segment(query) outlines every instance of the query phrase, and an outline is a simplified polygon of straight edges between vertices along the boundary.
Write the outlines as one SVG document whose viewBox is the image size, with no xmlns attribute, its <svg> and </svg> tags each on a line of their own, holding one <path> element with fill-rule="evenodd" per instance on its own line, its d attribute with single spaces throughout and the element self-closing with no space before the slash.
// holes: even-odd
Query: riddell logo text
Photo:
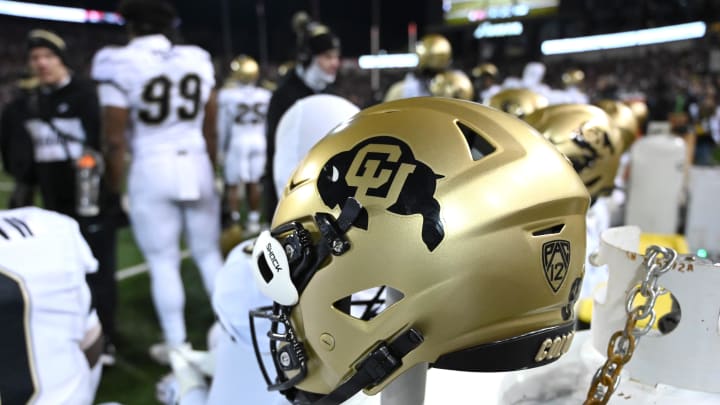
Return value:
<svg viewBox="0 0 720 405">
<path fill-rule="evenodd" d="M 270 243 L 268 243 L 266 247 L 266 249 L 272 265 L 276 271 L 277 272 L 281 271 L 281 267 L 279 262 L 274 252 Z"/>
<path fill-rule="evenodd" d="M 574 332 L 569 332 L 569 333 L 558 336 L 553 339 L 548 338 L 543 341 L 534 359 L 538 363 L 543 361 L 556 359 L 569 350 L 574 336 Z"/>
</svg>

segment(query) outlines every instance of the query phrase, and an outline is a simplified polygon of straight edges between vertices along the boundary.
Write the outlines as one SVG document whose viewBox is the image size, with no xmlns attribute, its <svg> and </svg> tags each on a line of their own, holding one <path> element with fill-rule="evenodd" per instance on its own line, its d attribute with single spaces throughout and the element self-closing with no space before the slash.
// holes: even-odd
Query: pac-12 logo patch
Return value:
<svg viewBox="0 0 720 405">
<path fill-rule="evenodd" d="M 420 214 L 423 218 L 422 231 L 422 239 L 429 251 L 433 251 L 440 243 L 444 237 L 444 228 L 440 218 L 440 205 L 434 197 L 437 179 L 444 177 L 435 173 L 427 164 L 415 159 L 413 152 L 408 145 L 399 139 L 388 136 L 380 136 L 367 139 L 356 145 L 350 150 L 335 155 L 326 162 L 318 179 L 317 187 L 324 203 L 331 208 L 342 206 L 348 197 L 355 197 L 363 206 L 374 205 L 382 205 L 387 211 L 402 215 Z M 368 229 L 368 214 L 365 208 L 354 224 L 363 229 Z"/>
<path fill-rule="evenodd" d="M 566 278 L 570 262 L 570 258 L 571 250 L 569 241 L 563 240 L 555 240 L 544 243 L 542 247 L 542 258 L 544 273 L 547 280 L 553 292 L 557 293 Z"/>
</svg>

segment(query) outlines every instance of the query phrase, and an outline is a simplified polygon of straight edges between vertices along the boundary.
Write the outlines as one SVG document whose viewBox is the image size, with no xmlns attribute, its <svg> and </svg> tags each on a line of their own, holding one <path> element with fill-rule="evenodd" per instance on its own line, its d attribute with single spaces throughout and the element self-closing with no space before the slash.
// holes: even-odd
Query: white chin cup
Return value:
<svg viewBox="0 0 720 405">
<path fill-rule="evenodd" d="M 252 255 L 253 263 L 253 270 L 254 278 L 258 287 L 262 293 L 275 302 L 281 305 L 290 306 L 297 304 L 298 300 L 298 292 L 291 279 L 289 263 L 282 244 L 273 237 L 269 231 L 265 230 L 259 234 L 255 242 Z"/>
</svg>

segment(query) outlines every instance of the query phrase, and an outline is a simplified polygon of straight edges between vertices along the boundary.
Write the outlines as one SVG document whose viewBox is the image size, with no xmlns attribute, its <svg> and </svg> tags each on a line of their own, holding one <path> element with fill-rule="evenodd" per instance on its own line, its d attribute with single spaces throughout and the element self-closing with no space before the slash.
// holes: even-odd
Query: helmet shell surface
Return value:
<svg viewBox="0 0 720 405">
<path fill-rule="evenodd" d="M 338 216 L 348 196 L 359 200 L 365 211 L 345 234 L 351 246 L 343 255 L 329 257 L 311 278 L 292 310 L 291 322 L 306 348 L 308 374 L 296 387 L 314 393 L 329 393 L 354 372 L 354 368 L 377 344 L 413 327 L 423 334 L 424 342 L 402 359 L 402 366 L 387 378 L 366 391 L 372 395 L 383 389 L 390 381 L 418 363 L 427 362 L 447 368 L 469 370 L 508 370 L 540 365 L 549 360 L 540 347 L 530 348 L 517 363 L 502 358 L 489 367 L 466 353 L 474 348 L 490 346 L 504 347 L 509 359 L 524 337 L 560 326 L 573 328 L 572 308 L 582 276 L 585 257 L 585 217 L 589 203 L 588 192 L 568 161 L 530 126 L 515 117 L 476 103 L 446 98 L 424 97 L 394 101 L 367 108 L 333 130 L 309 151 L 288 183 L 273 218 L 273 227 L 296 221 L 313 230 L 312 214 L 327 213 Z M 403 297 L 370 320 L 357 319 L 334 304 L 356 293 L 384 285 L 400 292 Z M 456 357 L 465 357 L 470 360 L 457 363 Z"/>
</svg>

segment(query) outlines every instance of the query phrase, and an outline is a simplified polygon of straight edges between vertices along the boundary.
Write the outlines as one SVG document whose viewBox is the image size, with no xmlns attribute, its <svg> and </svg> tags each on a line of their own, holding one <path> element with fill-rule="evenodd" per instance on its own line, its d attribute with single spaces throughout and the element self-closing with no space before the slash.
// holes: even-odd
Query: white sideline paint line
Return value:
<svg viewBox="0 0 720 405">
<path fill-rule="evenodd" d="M 132 266 L 119 270 L 116 274 L 116 280 L 121 281 L 138 275 L 147 272 L 149 268 L 146 262 L 145 262 Z M 190 250 L 185 250 L 181 252 L 181 259 L 187 259 L 190 255 Z"/>
<path fill-rule="evenodd" d="M 0 182 L 0 192 L 11 192 L 13 189 L 13 183 L 11 182 Z"/>
</svg>

